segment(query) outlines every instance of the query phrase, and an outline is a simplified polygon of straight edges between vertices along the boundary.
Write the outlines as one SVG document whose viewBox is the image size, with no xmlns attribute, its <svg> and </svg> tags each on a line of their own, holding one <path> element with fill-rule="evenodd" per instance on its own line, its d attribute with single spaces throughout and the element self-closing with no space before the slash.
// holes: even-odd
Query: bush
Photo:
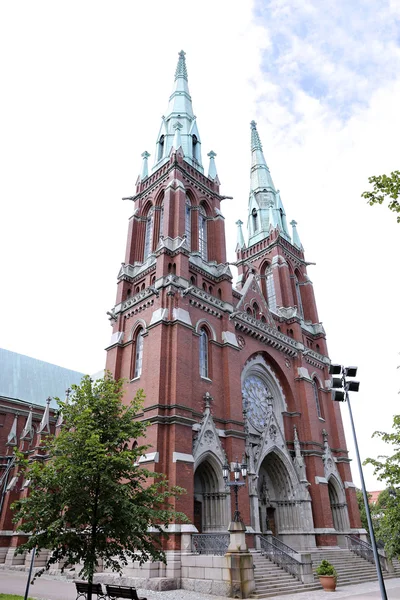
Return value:
<svg viewBox="0 0 400 600">
<path fill-rule="evenodd" d="M 333 565 L 326 560 L 322 560 L 320 564 L 317 568 L 315 573 L 319 576 L 333 576 L 337 579 L 337 572 Z"/>
</svg>

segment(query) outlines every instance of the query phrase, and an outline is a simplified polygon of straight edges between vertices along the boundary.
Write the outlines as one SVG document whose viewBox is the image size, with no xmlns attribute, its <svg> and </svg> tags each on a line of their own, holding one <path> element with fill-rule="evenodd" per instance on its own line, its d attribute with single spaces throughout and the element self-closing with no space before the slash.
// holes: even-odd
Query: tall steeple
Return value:
<svg viewBox="0 0 400 600">
<path fill-rule="evenodd" d="M 193 112 L 192 101 L 189 91 L 187 70 L 185 56 L 185 51 L 180 51 L 178 61 L 175 73 L 175 78 L 173 91 L 170 97 L 166 115 L 162 117 L 162 122 L 157 139 L 155 158 L 155 163 L 153 168 L 153 172 L 159 168 L 162 164 L 168 160 L 172 149 L 177 150 L 174 146 L 176 142 L 176 134 L 178 129 L 179 139 L 184 155 L 185 160 L 191 164 L 198 170 L 203 173 L 203 169 L 201 155 L 201 142 L 195 116 Z"/>
<path fill-rule="evenodd" d="M 257 129 L 255 120 L 250 123 L 251 129 L 251 147 L 252 161 L 251 159 L 250 190 L 248 212 L 248 224 L 249 246 L 260 241 L 268 236 L 271 229 L 278 229 L 283 236 L 290 241 L 290 237 L 286 221 L 286 216 L 280 196 L 274 185 L 271 175 L 264 156 L 261 141 Z"/>
</svg>

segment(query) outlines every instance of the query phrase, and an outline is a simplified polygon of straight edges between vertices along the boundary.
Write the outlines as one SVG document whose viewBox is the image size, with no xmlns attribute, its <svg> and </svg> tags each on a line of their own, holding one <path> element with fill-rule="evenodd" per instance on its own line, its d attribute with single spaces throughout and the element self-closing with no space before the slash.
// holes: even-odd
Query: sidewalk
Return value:
<svg viewBox="0 0 400 600">
<path fill-rule="evenodd" d="M 75 587 L 73 583 L 62 578 L 58 579 L 54 577 L 43 576 L 36 580 L 35 584 L 30 586 L 29 597 L 41 600 L 75 600 L 76 596 Z M 333 598 L 341 599 L 370 600 L 381 600 L 378 581 L 350 586 L 338 587 Z M 138 589 L 138 597 L 145 597 L 149 600 L 226 600 L 226 597 L 220 597 L 182 590 L 175 590 L 164 592 L 160 592 Z M 0 593 L 18 594 L 24 596 L 28 573 L 24 571 L 5 570 L 0 569 Z M 271 597 L 267 600 L 327 600 L 326 592 L 320 590 L 287 595 Z M 385 583 L 388 600 L 400 600 L 400 578 L 387 580 Z"/>
</svg>

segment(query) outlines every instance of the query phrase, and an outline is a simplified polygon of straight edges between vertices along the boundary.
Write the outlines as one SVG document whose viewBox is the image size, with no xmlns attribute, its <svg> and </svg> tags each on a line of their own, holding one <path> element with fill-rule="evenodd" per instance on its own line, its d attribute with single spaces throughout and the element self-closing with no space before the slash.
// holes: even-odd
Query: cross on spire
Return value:
<svg viewBox="0 0 400 600">
<path fill-rule="evenodd" d="M 183 77 L 186 81 L 188 80 L 187 67 L 186 68 L 185 54 L 186 54 L 182 49 L 179 53 L 179 57 L 178 62 L 175 73 L 175 81 L 176 81 L 178 77 Z"/>
</svg>

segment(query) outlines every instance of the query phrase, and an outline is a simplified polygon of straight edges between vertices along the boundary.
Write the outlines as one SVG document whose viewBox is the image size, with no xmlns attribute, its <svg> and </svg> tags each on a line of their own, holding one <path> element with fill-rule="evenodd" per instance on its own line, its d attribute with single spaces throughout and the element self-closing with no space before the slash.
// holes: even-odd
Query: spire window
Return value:
<svg viewBox="0 0 400 600">
<path fill-rule="evenodd" d="M 154 218 L 153 220 L 154 214 L 154 210 L 155 209 L 151 208 L 148 213 L 146 220 L 145 244 L 144 247 L 144 260 L 147 259 L 152 250 L 153 230 Z"/>
<path fill-rule="evenodd" d="M 200 376 L 205 378 L 209 378 L 209 354 L 208 350 L 209 342 L 208 334 L 203 327 L 200 332 L 199 360 L 199 366 Z"/>
<path fill-rule="evenodd" d="M 190 251 L 191 247 L 191 204 L 190 200 L 187 196 L 186 198 L 185 209 L 185 228 L 186 242 L 189 249 Z"/>
<path fill-rule="evenodd" d="M 199 212 L 199 251 L 201 256 L 203 260 L 208 261 L 207 254 L 207 222 L 206 213 L 204 207 L 200 205 Z"/>
<path fill-rule="evenodd" d="M 268 266 L 266 272 L 266 282 L 267 302 L 270 310 L 275 311 L 277 306 L 276 301 L 276 294 L 273 274 L 271 266 Z"/>
<path fill-rule="evenodd" d="M 157 159 L 158 161 L 162 159 L 164 154 L 165 137 L 162 135 L 159 140 L 158 145 L 158 152 Z"/>
<path fill-rule="evenodd" d="M 192 138 L 192 151 L 193 159 L 198 162 L 199 162 L 199 143 L 198 139 L 196 135 L 193 135 Z"/>
<path fill-rule="evenodd" d="M 253 233 L 254 233 L 258 230 L 259 226 L 258 214 L 256 209 L 255 207 L 252 211 L 252 223 Z"/>
</svg>

